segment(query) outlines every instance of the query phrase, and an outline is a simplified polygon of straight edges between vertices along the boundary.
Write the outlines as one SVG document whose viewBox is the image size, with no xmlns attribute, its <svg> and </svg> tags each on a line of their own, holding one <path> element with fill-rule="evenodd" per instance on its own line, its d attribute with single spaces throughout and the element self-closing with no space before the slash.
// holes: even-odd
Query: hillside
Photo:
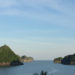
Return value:
<svg viewBox="0 0 75 75">
<path fill-rule="evenodd" d="M 2 46 L 0 48 L 0 65 L 11 65 L 9 64 L 14 65 L 18 65 L 20 61 L 20 57 L 14 53 L 11 49 L 11 48 L 6 45 Z M 18 64 L 15 64 L 17 63 L 18 61 Z M 16 63 L 14 63 L 15 61 Z"/>
<path fill-rule="evenodd" d="M 62 63 L 62 64 L 69 65 L 70 64 L 71 65 L 75 65 L 75 54 L 71 55 L 68 55 L 63 58 Z"/>
<path fill-rule="evenodd" d="M 60 63 L 66 65 L 75 65 L 75 54 L 71 55 L 68 55 L 63 58 L 61 57 L 62 58 L 59 57 L 54 59 L 55 64 L 56 63 Z"/>
</svg>

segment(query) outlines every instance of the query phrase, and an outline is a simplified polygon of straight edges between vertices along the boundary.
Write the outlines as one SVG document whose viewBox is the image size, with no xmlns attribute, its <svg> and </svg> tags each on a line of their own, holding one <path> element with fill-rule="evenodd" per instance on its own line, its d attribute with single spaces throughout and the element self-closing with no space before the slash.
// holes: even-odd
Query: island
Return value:
<svg viewBox="0 0 75 75">
<path fill-rule="evenodd" d="M 19 56 L 13 52 L 11 48 L 9 46 L 5 45 L 3 46 L 1 46 L 0 49 L 0 66 L 14 66 L 23 65 L 23 64 L 20 60 L 20 56 Z"/>
<path fill-rule="evenodd" d="M 61 57 L 56 58 L 54 59 L 54 63 L 61 63 L 61 62 L 63 58 Z"/>
<path fill-rule="evenodd" d="M 61 57 L 62 58 L 59 57 L 54 59 L 54 63 L 60 63 L 66 65 L 75 65 L 75 54 L 71 54 L 73 55 L 68 55 L 63 58 Z"/>
<path fill-rule="evenodd" d="M 62 63 L 62 64 L 69 65 L 75 65 L 75 54 L 71 55 L 68 55 L 63 58 Z"/>
<path fill-rule="evenodd" d="M 21 57 L 21 62 L 32 62 L 34 59 L 31 57 L 29 57 L 24 55 L 24 56 Z"/>
</svg>

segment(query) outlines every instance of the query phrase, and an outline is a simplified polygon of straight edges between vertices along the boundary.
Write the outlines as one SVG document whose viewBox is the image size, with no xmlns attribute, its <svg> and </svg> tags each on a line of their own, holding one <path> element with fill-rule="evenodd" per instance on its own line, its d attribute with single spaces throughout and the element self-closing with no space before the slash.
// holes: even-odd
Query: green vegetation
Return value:
<svg viewBox="0 0 75 75">
<path fill-rule="evenodd" d="M 56 63 L 59 63 L 67 65 L 75 65 L 75 54 L 71 55 L 68 55 L 63 58 L 61 57 L 54 59 L 55 64 Z"/>
<path fill-rule="evenodd" d="M 61 57 L 57 57 L 59 58 L 55 58 L 54 61 L 56 63 L 61 63 L 61 62 L 63 58 Z"/>
<path fill-rule="evenodd" d="M 13 52 L 7 45 L 3 45 L 5 46 L 0 47 L 0 63 L 5 63 L 10 62 L 10 63 L 14 61 L 19 61 L 20 59 L 20 57 Z"/>
<path fill-rule="evenodd" d="M 41 71 L 40 75 L 48 75 L 47 74 L 47 72 Z M 38 73 L 34 73 L 34 75 L 39 75 Z"/>
<path fill-rule="evenodd" d="M 75 54 L 71 55 L 69 55 L 64 57 L 62 61 L 62 64 L 69 65 L 69 64 L 74 65 L 75 65 Z"/>
</svg>

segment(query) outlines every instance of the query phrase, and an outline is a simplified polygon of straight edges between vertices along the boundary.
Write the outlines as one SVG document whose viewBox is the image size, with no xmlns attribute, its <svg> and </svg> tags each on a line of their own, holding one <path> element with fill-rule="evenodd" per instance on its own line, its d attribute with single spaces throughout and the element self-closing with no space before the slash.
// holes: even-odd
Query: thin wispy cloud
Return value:
<svg viewBox="0 0 75 75">
<path fill-rule="evenodd" d="M 20 49 L 23 48 L 23 53 L 24 53 L 26 49 L 27 53 L 31 50 L 32 51 L 28 54 L 34 55 L 40 53 L 40 57 L 42 58 L 41 54 L 43 49 L 46 53 L 45 49 L 46 49 L 48 54 L 46 55 L 49 55 L 53 54 L 52 57 L 54 57 L 55 56 L 54 51 L 59 52 L 59 51 L 61 52 L 62 51 L 62 54 L 60 55 L 64 55 L 65 50 L 68 49 L 72 49 L 72 52 L 74 52 L 75 46 L 74 48 L 75 37 L 74 33 L 75 33 L 75 1 L 73 0 L 0 0 L 0 35 L 1 33 L 0 42 L 1 40 L 0 45 L 5 43 L 11 46 L 12 46 L 13 49 L 15 45 L 15 47 L 16 51 L 20 53 L 22 51 L 17 51 L 17 49 Z M 37 58 L 38 58 L 38 56 L 34 57 Z M 68 50 L 67 50 L 65 54 L 66 54 Z M 59 55 L 57 52 L 57 56 Z M 59 50 L 61 49 L 62 47 L 62 50 Z M 19 45 L 19 48 L 18 47 Z M 36 53 L 37 52 L 39 53 Z"/>
<path fill-rule="evenodd" d="M 74 25 L 75 23 L 74 22 L 75 16 L 74 12 L 75 14 L 74 6 L 75 8 L 75 5 L 70 4 L 70 1 L 67 1 L 67 2 L 64 0 L 20 0 L 22 1 L 18 0 L 20 1 L 16 0 L 2 0 L 4 1 L 0 1 L 0 9 L 1 9 L 0 13 L 1 15 L 5 15 L 14 16 L 12 15 L 19 16 L 27 16 L 25 17 L 36 19 L 34 18 L 38 19 L 43 20 L 50 22 L 56 21 L 54 22 L 58 24 L 56 25 L 60 25 L 61 23 L 62 26 L 66 26 L 64 25 L 75 27 Z M 59 20 L 56 20 L 57 19 Z"/>
</svg>

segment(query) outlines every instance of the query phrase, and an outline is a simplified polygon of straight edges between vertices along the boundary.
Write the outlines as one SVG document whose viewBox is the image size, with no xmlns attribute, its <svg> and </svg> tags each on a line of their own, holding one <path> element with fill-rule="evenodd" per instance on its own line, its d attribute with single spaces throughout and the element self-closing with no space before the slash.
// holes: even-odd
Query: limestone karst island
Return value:
<svg viewBox="0 0 75 75">
<path fill-rule="evenodd" d="M 19 55 L 15 54 L 9 46 L 5 45 L 3 46 L 1 46 L 0 49 L 0 66 L 14 66 L 23 65 L 23 62 L 29 62 L 33 61 L 33 58 L 31 57 L 24 56 L 20 57 Z"/>
</svg>

